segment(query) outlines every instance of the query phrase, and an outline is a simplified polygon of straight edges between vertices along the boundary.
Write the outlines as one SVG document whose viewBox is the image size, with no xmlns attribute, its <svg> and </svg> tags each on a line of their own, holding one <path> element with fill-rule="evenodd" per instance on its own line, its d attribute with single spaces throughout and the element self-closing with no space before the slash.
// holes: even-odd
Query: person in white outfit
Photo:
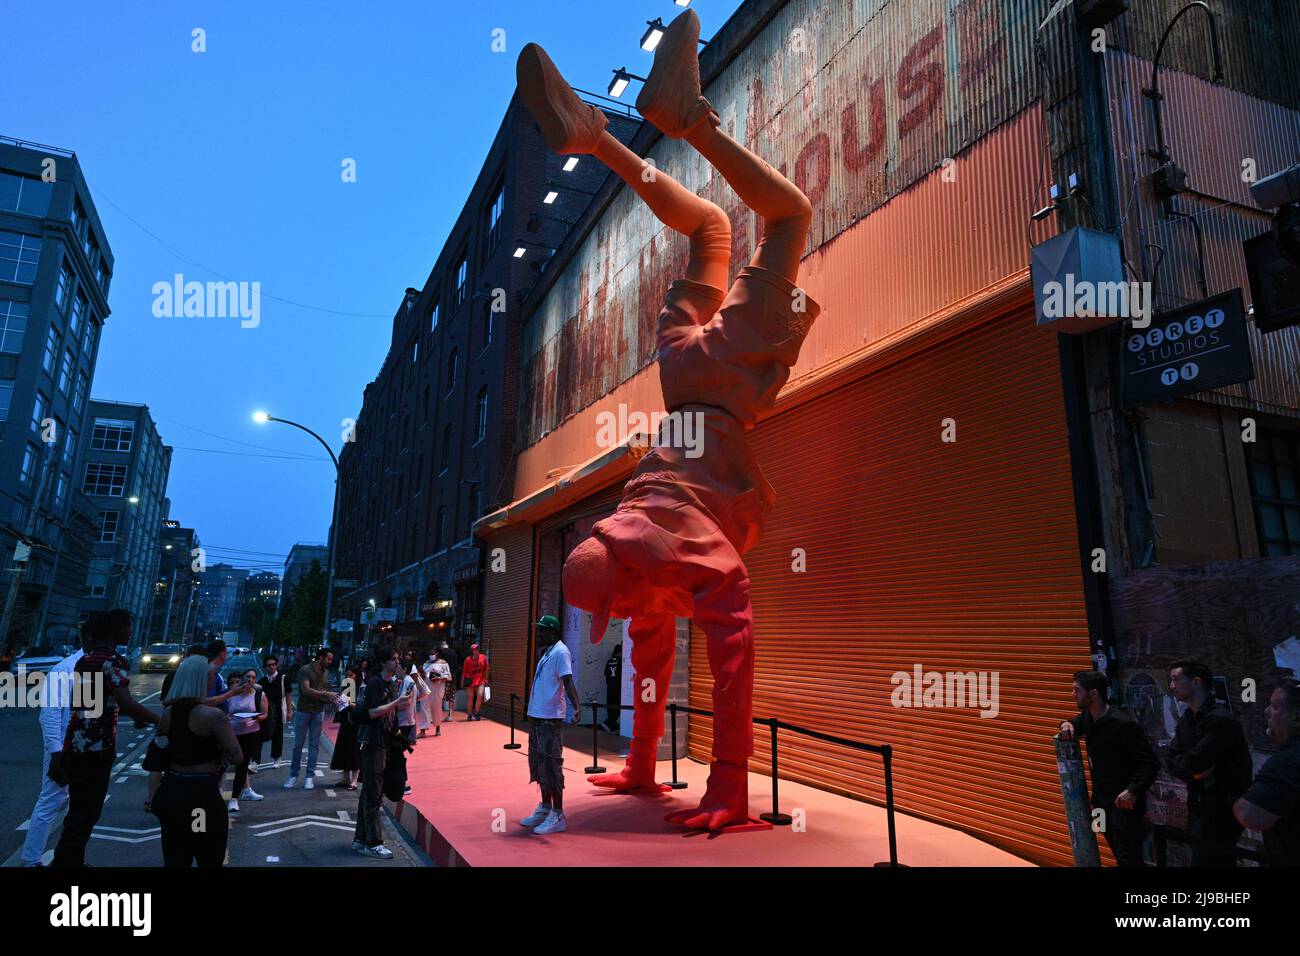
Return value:
<svg viewBox="0 0 1300 956">
<path fill-rule="evenodd" d="M 89 627 L 82 625 L 82 647 L 51 668 L 45 679 L 45 693 L 39 718 L 43 741 L 43 754 L 41 788 L 30 818 L 28 831 L 20 855 L 24 866 L 41 866 L 48 836 L 55 819 L 68 803 L 68 789 L 50 780 L 49 771 L 52 759 L 57 759 L 62 750 L 70 717 L 71 675 L 88 645 Z"/>
<path fill-rule="evenodd" d="M 440 651 L 435 651 L 432 660 L 425 664 L 425 676 L 431 692 L 425 703 L 428 709 L 435 737 L 442 735 L 440 726 L 444 718 L 443 703 L 452 679 L 452 672 L 449 664 Z"/>
</svg>

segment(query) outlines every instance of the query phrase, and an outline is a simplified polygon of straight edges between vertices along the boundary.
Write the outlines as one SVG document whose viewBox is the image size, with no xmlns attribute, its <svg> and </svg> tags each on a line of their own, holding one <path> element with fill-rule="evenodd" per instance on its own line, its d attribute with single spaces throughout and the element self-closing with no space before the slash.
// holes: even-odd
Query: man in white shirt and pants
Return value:
<svg viewBox="0 0 1300 956">
<path fill-rule="evenodd" d="M 40 866 L 49 834 L 55 819 L 68 803 L 68 789 L 50 780 L 49 771 L 52 758 L 57 757 L 63 749 L 71 708 L 71 677 L 77 663 L 83 656 L 87 637 L 87 628 L 83 626 L 82 647 L 51 668 L 46 677 L 39 723 L 42 734 L 44 751 L 41 775 L 41 789 L 30 817 L 27 834 L 21 853 L 23 866 Z"/>
<path fill-rule="evenodd" d="M 530 782 L 537 782 L 541 789 L 541 802 L 532 814 L 522 820 L 522 824 L 542 835 L 566 831 L 566 820 L 563 810 L 563 745 L 562 726 L 567 722 L 566 695 L 573 708 L 573 722 L 578 718 L 580 702 L 572 674 L 572 657 L 562 640 L 559 620 L 553 615 L 544 615 L 536 624 L 537 646 L 542 652 L 535 669 L 527 714 L 530 718 L 529 753 Z"/>
</svg>

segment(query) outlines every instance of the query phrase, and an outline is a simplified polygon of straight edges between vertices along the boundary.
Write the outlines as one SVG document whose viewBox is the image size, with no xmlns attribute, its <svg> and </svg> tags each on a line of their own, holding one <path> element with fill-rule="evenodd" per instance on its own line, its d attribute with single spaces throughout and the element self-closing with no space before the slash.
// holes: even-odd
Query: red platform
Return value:
<svg viewBox="0 0 1300 956">
<path fill-rule="evenodd" d="M 412 792 L 403 802 L 388 805 L 405 829 L 435 862 L 444 866 L 869 866 L 889 860 L 884 809 L 784 780 L 780 784 L 782 811 L 795 816 L 795 825 L 714 834 L 686 830 L 663 820 L 670 811 L 693 807 L 703 793 L 708 766 L 689 760 L 679 761 L 679 778 L 688 782 L 689 788 L 660 794 L 617 794 L 588 785 L 582 769 L 590 764 L 591 752 L 565 748 L 567 832 L 540 837 L 518 823 L 538 804 L 538 788 L 528 782 L 526 731 L 517 735 L 524 749 L 507 751 L 508 728 L 492 719 L 469 723 L 460 712 L 439 738 L 424 737 L 407 764 Z M 908 866 L 1030 866 L 1025 861 L 962 832 L 901 814 L 896 815 L 899 862 Z M 770 809 L 770 777 L 750 774 L 751 812 L 756 815 Z M 601 763 L 610 768 L 622 767 L 620 757 L 602 750 Z M 660 779 L 670 778 L 670 764 L 660 763 Z"/>
</svg>

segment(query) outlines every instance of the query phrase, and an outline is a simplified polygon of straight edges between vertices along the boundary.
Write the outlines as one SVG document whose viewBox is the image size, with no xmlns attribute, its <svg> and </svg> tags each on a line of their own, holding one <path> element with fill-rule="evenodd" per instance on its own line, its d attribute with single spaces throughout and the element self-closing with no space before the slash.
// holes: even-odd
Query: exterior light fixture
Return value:
<svg viewBox="0 0 1300 956">
<path fill-rule="evenodd" d="M 553 204 L 558 197 L 558 192 L 552 190 L 548 191 L 543 201 L 544 204 Z"/>
<path fill-rule="evenodd" d="M 526 249 L 522 245 L 516 248 L 513 257 L 517 259 L 521 258 L 525 255 Z"/>
<path fill-rule="evenodd" d="M 270 419 L 269 413 L 261 410 L 253 412 L 253 420 L 259 424 L 268 422 Z"/>
<path fill-rule="evenodd" d="M 569 156 L 566 160 L 562 167 L 563 171 L 568 172 L 572 171 L 575 168 L 579 161 L 579 156 Z"/>
<path fill-rule="evenodd" d="M 140 500 L 138 496 L 133 495 L 128 498 L 128 502 L 133 505 L 138 504 Z"/>
<path fill-rule="evenodd" d="M 640 42 L 641 48 L 647 52 L 654 52 L 665 33 L 666 28 L 661 17 L 651 21 L 647 21 L 648 28 Z"/>
</svg>

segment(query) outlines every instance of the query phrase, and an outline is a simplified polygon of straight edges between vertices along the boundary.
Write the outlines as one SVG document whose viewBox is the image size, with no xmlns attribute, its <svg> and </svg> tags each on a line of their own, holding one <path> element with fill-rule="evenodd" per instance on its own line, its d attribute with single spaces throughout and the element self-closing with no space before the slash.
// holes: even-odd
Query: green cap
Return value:
<svg viewBox="0 0 1300 956">
<path fill-rule="evenodd" d="M 558 633 L 561 629 L 559 619 L 554 615 L 547 614 L 541 617 L 536 623 L 537 630 L 548 629 Z"/>
</svg>

